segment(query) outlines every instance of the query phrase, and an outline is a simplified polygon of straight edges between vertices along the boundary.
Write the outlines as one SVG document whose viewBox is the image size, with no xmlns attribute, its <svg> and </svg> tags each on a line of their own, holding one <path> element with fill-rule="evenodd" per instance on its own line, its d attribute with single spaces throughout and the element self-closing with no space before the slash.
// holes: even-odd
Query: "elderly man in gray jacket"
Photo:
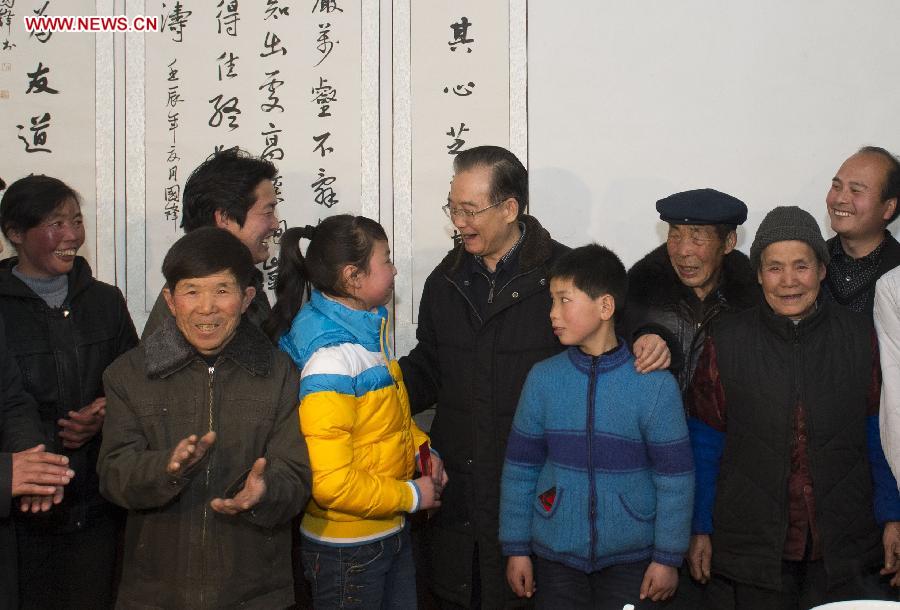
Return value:
<svg viewBox="0 0 900 610">
<path fill-rule="evenodd" d="M 284 608 L 294 603 L 291 557 L 290 519 L 309 501 L 310 471 L 306 446 L 299 429 L 297 406 L 299 374 L 288 357 L 274 348 L 258 328 L 240 317 L 254 297 L 252 255 L 231 233 L 212 227 L 195 230 L 175 243 L 163 262 L 164 296 L 172 315 L 138 346 L 115 361 L 103 375 L 108 403 L 98 467 L 103 495 L 128 510 L 122 581 L 117 602 L 118 608 Z"/>
</svg>

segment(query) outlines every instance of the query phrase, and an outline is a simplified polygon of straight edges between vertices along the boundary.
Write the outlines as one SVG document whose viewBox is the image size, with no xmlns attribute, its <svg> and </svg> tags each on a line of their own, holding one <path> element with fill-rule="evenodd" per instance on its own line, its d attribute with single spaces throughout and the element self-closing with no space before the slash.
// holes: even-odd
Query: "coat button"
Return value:
<svg viewBox="0 0 900 610">
<path fill-rule="evenodd" d="M 518 298 L 519 294 L 517 291 L 515 291 L 511 293 L 512 298 Z"/>
<path fill-rule="evenodd" d="M 539 280 L 539 284 L 542 286 L 544 286 L 546 283 L 546 278 L 542 278 Z"/>
<path fill-rule="evenodd" d="M 469 286 L 470 285 L 470 281 L 468 280 L 466 280 L 462 283 L 466 286 Z"/>
<path fill-rule="evenodd" d="M 469 457 L 466 461 L 467 466 L 468 465 L 472 465 L 473 464 L 473 460 L 470 458 Z"/>
</svg>

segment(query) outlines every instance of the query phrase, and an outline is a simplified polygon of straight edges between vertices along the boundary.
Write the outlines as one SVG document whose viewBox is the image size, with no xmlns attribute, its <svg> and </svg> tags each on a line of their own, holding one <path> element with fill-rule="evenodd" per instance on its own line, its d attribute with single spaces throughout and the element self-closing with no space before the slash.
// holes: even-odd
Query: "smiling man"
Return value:
<svg viewBox="0 0 900 610">
<path fill-rule="evenodd" d="M 900 264 L 900 244 L 886 228 L 900 213 L 898 202 L 900 195 L 900 160 L 882 147 L 867 146 L 862 148 L 843 163 L 834 176 L 825 200 L 832 230 L 838 235 L 827 241 L 831 258 L 822 290 L 824 296 L 853 310 L 872 316 L 876 281 L 884 274 Z"/>
<path fill-rule="evenodd" d="M 697 484 L 689 561 L 692 576 L 700 581 L 717 583 L 707 589 L 706 607 L 803 609 L 849 599 L 897 599 L 890 586 L 900 584 L 900 496 L 882 451 L 878 433 L 879 362 L 869 319 L 818 297 L 829 254 L 815 219 L 805 210 L 792 206 L 775 208 L 763 219 L 749 252 L 765 299 L 760 305 L 714 321 L 685 399 L 695 459 Z"/>
<path fill-rule="evenodd" d="M 528 177 L 525 167 L 509 150 L 494 146 L 480 146 L 459 153 L 454 159 L 454 174 L 444 211 L 460 235 L 457 244 L 429 276 L 422 292 L 416 336 L 419 344 L 400 363 L 414 412 L 437 404 L 430 435 L 439 448 L 450 480 L 442 495 L 442 508 L 429 521 L 432 558 L 431 587 L 445 606 L 501 608 L 517 599 L 505 579 L 505 562 L 498 542 L 500 479 L 506 444 L 522 385 L 532 365 L 562 350 L 549 322 L 550 301 L 548 269 L 568 248 L 554 241 L 535 218 L 526 214 L 528 203 Z"/>
<path fill-rule="evenodd" d="M 108 406 L 98 464 L 102 494 L 128 511 L 122 577 L 117 608 L 285 608 L 294 603 L 290 521 L 308 501 L 311 477 L 306 446 L 300 433 L 297 407 L 300 375 L 286 354 L 275 348 L 260 330 L 241 316 L 253 299 L 253 260 L 249 251 L 232 233 L 208 226 L 189 233 L 173 244 L 163 263 L 165 301 L 171 313 L 153 333 L 111 365 L 104 375 Z"/>
<path fill-rule="evenodd" d="M 744 310 L 759 301 L 759 288 L 746 256 L 736 249 L 736 227 L 747 219 L 747 207 L 743 202 L 727 194 L 711 189 L 699 189 L 674 194 L 658 201 L 656 207 L 662 221 L 668 223 L 667 241 L 631 267 L 628 275 L 629 289 L 623 315 L 621 329 L 626 339 L 632 342 L 638 370 L 644 372 L 667 367 L 676 377 L 683 392 L 689 382 L 707 330 L 712 320 L 722 312 Z"/>
<path fill-rule="evenodd" d="M 215 153 L 195 169 L 186 181 L 183 193 L 182 228 L 187 233 L 202 227 L 215 226 L 231 232 L 249 249 L 255 265 L 263 262 L 269 257 L 269 242 L 280 225 L 276 210 L 277 202 L 274 181 L 279 171 L 270 161 L 254 157 L 237 147 Z M 246 317 L 258 327 L 268 318 L 271 308 L 263 286 L 263 274 L 255 268 L 252 283 L 256 294 L 247 309 Z M 161 292 L 154 305 L 143 331 L 142 338 L 153 332 L 170 313 Z"/>
</svg>

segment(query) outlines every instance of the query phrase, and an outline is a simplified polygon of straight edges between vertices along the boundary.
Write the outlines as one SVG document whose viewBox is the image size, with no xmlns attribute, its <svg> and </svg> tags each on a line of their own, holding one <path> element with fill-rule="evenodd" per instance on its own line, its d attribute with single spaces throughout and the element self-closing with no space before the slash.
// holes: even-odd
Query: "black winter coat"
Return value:
<svg viewBox="0 0 900 610">
<path fill-rule="evenodd" d="M 634 265 L 628 272 L 628 293 L 619 331 L 629 343 L 645 334 L 657 334 L 665 340 L 671 353 L 670 370 L 676 378 L 682 391 L 687 388 L 701 351 L 711 321 L 722 312 L 741 311 L 761 302 L 761 293 L 757 279 L 747 256 L 735 249 L 724 257 L 720 285 L 701 302 L 691 288 L 682 284 L 674 270 L 667 253 L 666 244 L 662 244 Z"/>
<path fill-rule="evenodd" d="M 46 513 L 18 515 L 22 522 L 39 528 L 46 533 L 64 533 L 86 528 L 94 519 L 103 518 L 114 509 L 99 493 L 96 463 L 101 440 L 99 434 L 76 450 L 65 449 L 60 438 L 58 421 L 103 395 L 102 375 L 107 366 L 120 355 L 137 344 L 137 335 L 120 289 L 94 279 L 87 261 L 78 256 L 69 275 L 68 294 L 62 308 L 52 308 L 11 272 L 19 259 L 13 258 L 0 262 L 0 312 L 4 319 L 9 351 L 16 357 L 26 390 L 37 402 L 44 438 L 49 451 L 68 456 L 75 476 L 66 488 L 63 502 Z"/>
<path fill-rule="evenodd" d="M 18 607 L 17 596 L 18 591 L 17 570 L 16 537 L 10 515 L 14 508 L 11 496 L 12 478 L 12 454 L 32 447 L 44 441 L 34 401 L 23 389 L 21 377 L 16 362 L 8 352 L 3 322 L 0 318 L 0 610 L 12 610 Z"/>
<path fill-rule="evenodd" d="M 562 351 L 549 321 L 550 300 L 548 269 L 568 248 L 554 241 L 534 217 L 522 216 L 527 230 L 519 252 L 519 271 L 507 285 L 496 291 L 492 303 L 486 304 L 483 318 L 469 300 L 465 288 L 471 256 L 458 244 L 427 278 L 421 299 L 417 331 L 418 345 L 400 362 L 414 413 L 436 404 L 436 413 L 430 432 L 432 444 L 442 457 L 450 480 L 442 495 L 442 508 L 430 519 L 433 560 L 432 585 L 439 596 L 466 607 L 470 603 L 473 547 L 478 544 L 483 606 L 487 609 L 502 607 L 505 600 L 516 599 L 505 583 L 505 559 L 501 556 L 498 539 L 500 478 L 505 455 L 507 439 L 524 381 L 533 364 Z"/>
<path fill-rule="evenodd" d="M 810 470 L 815 498 L 816 524 L 820 534 L 825 569 L 832 584 L 854 576 L 884 560 L 880 530 L 874 519 L 872 476 L 868 457 L 866 425 L 873 366 L 871 323 L 861 315 L 821 300 L 817 311 L 796 325 L 762 305 L 715 323 L 711 333 L 716 346 L 718 373 L 726 402 L 727 430 L 713 513 L 713 571 L 737 581 L 775 590 L 781 586 L 781 564 L 788 522 L 787 482 L 790 470 L 794 408 L 799 400 L 805 405 Z"/>
</svg>

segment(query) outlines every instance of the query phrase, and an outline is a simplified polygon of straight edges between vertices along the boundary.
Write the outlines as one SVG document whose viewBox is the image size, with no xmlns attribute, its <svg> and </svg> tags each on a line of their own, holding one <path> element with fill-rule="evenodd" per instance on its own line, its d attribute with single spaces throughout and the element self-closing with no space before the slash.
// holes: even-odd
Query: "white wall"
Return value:
<svg viewBox="0 0 900 610">
<path fill-rule="evenodd" d="M 875 144 L 900 152 L 900 80 L 898 75 L 900 4 L 893 0 L 867 0 L 851 3 L 838 0 L 784 2 L 776 0 L 737 3 L 696 0 L 607 3 L 573 0 L 562 11 L 557 3 L 529 2 L 529 121 L 529 161 L 532 208 L 556 238 L 575 247 L 595 239 L 612 247 L 628 266 L 663 240 L 665 229 L 655 211 L 655 201 L 671 193 L 710 186 L 746 201 L 751 213 L 739 236 L 739 249 L 748 250 L 756 228 L 768 210 L 777 205 L 798 205 L 810 211 L 825 229 L 829 229 L 824 200 L 832 176 L 844 159 L 862 145 Z"/>
</svg>

